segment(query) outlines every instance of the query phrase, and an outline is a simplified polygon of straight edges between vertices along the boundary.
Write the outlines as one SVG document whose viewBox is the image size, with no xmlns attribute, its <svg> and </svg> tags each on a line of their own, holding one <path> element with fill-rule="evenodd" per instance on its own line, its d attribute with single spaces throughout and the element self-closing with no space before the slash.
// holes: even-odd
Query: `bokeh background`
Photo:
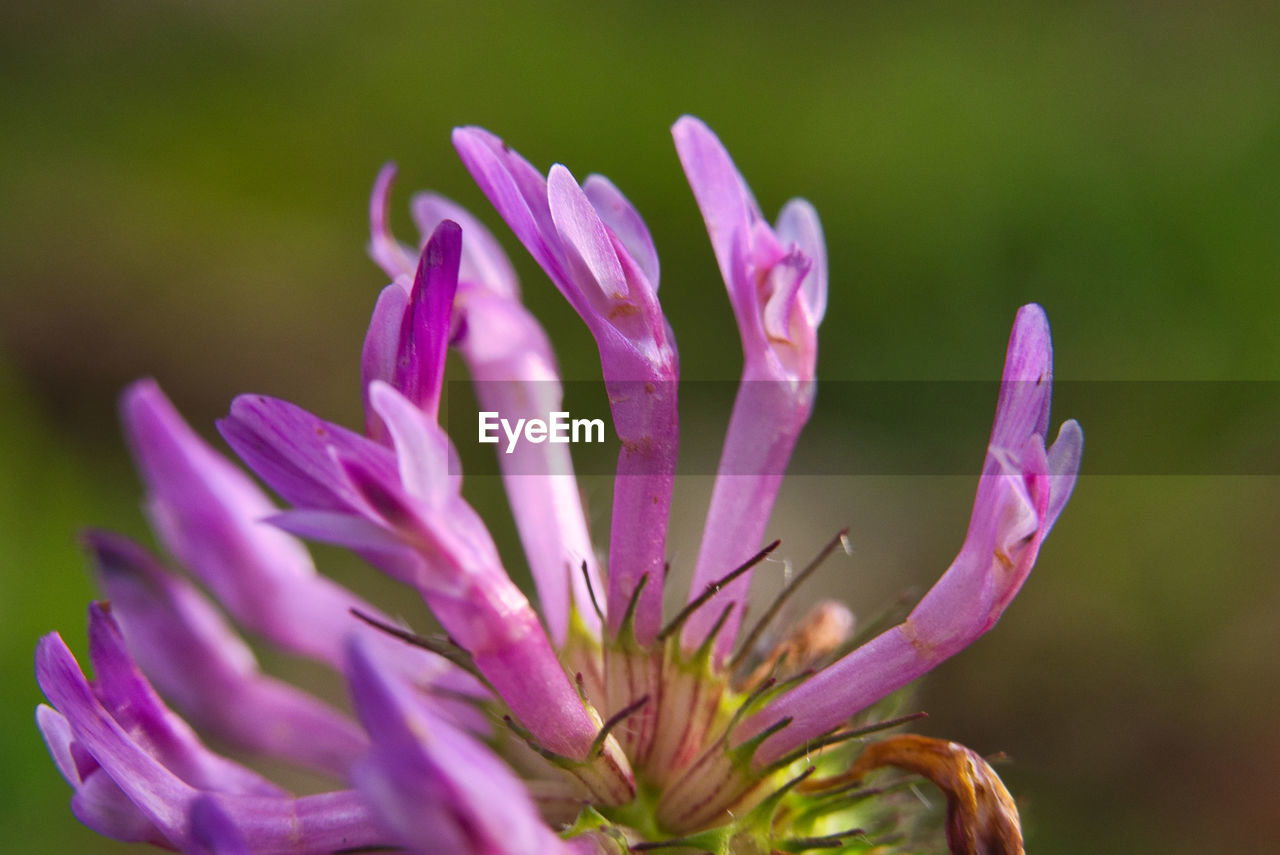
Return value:
<svg viewBox="0 0 1280 855">
<path fill-rule="evenodd" d="M 820 352 L 823 380 L 992 380 L 1017 306 L 1038 300 L 1054 323 L 1057 372 L 1087 409 L 1091 381 L 1280 381 L 1280 14 L 1265 4 L 1225 2 L 973 3 L 637 3 L 55 2 L 6 4 L 0 18 L 0 765 L 7 783 L 0 806 L 5 848 L 33 853 L 126 851 L 79 828 L 32 722 L 31 650 L 38 635 L 57 628 L 82 652 L 84 605 L 94 595 L 74 534 L 89 523 L 147 537 L 114 412 L 115 395 L 133 377 L 152 374 L 205 434 L 238 391 L 280 394 L 341 422 L 358 424 L 358 349 L 382 276 L 363 254 L 367 189 L 385 159 L 401 164 L 396 225 L 408 237 L 407 191 L 430 186 L 474 208 L 505 241 L 524 279 L 527 301 L 552 330 L 566 376 L 591 379 L 597 362 L 590 338 L 492 214 L 450 149 L 449 128 L 475 122 L 502 134 L 536 164 L 607 173 L 646 216 L 663 259 L 663 294 L 688 378 L 727 381 L 739 372 L 739 347 L 704 231 L 669 141 L 667 126 L 685 111 L 702 116 L 724 139 L 768 212 L 803 194 L 821 211 L 830 249 L 831 297 Z M 1141 413 L 1163 429 L 1126 437 L 1142 464 L 1089 468 L 1027 587 L 996 630 L 922 683 L 925 730 L 1014 758 L 1002 771 L 1022 804 L 1032 853 L 1270 852 L 1279 797 L 1280 603 L 1274 419 L 1197 411 L 1192 401 Z M 855 553 L 827 570 L 829 584 L 865 613 L 939 574 L 963 538 L 974 479 L 956 475 L 852 476 L 877 436 L 914 431 L 839 395 L 821 402 L 804 444 L 836 474 L 792 479 L 774 529 L 799 562 L 842 525 L 852 525 Z M 675 560 L 692 558 L 704 486 L 692 478 L 672 543 Z M 490 478 L 467 485 L 517 567 L 506 512 Z M 327 550 L 320 561 L 410 615 L 403 593 Z M 1104 413 L 1085 427 L 1089 452 L 1128 424 Z M 601 537 L 607 529 L 607 481 L 588 487 Z M 985 438 L 966 434 L 976 468 Z"/>
</svg>

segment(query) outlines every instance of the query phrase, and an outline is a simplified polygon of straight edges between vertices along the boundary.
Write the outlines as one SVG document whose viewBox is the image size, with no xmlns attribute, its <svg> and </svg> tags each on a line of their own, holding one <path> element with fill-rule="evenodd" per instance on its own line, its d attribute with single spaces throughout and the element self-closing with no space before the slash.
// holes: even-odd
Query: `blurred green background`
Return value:
<svg viewBox="0 0 1280 855">
<path fill-rule="evenodd" d="M 89 523 L 145 536 L 135 483 L 114 419 L 114 397 L 131 378 L 152 374 L 205 433 L 238 391 L 277 393 L 344 423 L 358 424 L 358 352 L 382 276 L 364 256 L 367 190 L 381 162 L 401 163 L 396 226 L 408 238 L 407 191 L 430 186 L 467 204 L 494 227 L 520 268 L 528 302 L 552 330 L 566 376 L 594 377 L 595 349 L 579 323 L 494 217 L 450 149 L 449 128 L 476 122 L 502 135 L 537 165 L 607 173 L 645 215 L 663 259 L 663 294 L 688 378 L 723 380 L 737 376 L 740 351 L 713 259 L 666 130 L 682 112 L 701 115 L 727 144 L 767 212 L 802 194 L 821 211 L 830 249 L 831 295 L 819 358 L 825 380 L 995 379 L 1015 308 L 1038 300 L 1053 321 L 1058 378 L 1074 380 L 1280 380 L 1280 13 L 1264 4 L 1173 2 L 913 4 L 617 3 L 55 2 L 0 9 L 0 755 L 7 784 L 0 811 L 7 847 L 33 853 L 125 851 L 79 828 L 33 724 L 32 644 L 56 627 L 82 652 L 84 607 L 93 592 L 73 537 Z M 926 731 L 1014 757 L 1002 771 L 1022 804 L 1032 853 L 1270 852 L 1277 798 L 1280 614 L 1278 478 L 1246 474 L 1085 476 L 1024 592 L 995 631 L 923 682 Z M 972 477 L 797 477 L 785 488 L 774 529 L 799 561 L 842 525 L 852 525 L 856 552 L 827 576 L 861 612 L 939 574 L 964 536 Z M 821 405 L 804 442 L 842 470 L 864 414 Z M 703 506 L 691 483 L 672 542 L 675 559 L 692 557 Z M 1177 427 L 1202 415 L 1172 409 L 1145 454 L 1188 454 Z M 509 519 L 492 482 L 468 485 L 512 556 Z M 1272 442 L 1274 423 L 1231 437 L 1242 449 Z M 344 579 L 371 576 L 343 564 Z"/>
</svg>

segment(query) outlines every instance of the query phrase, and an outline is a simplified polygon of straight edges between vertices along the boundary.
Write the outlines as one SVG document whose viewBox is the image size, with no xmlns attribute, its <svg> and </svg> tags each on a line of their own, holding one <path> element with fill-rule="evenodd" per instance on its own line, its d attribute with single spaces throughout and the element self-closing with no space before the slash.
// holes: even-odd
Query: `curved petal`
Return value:
<svg viewBox="0 0 1280 855">
<path fill-rule="evenodd" d="M 212 797 L 258 855 L 320 855 L 336 850 L 383 845 L 388 841 L 373 825 L 366 805 L 354 793 L 337 792 L 299 798 L 207 789 L 184 780 L 158 760 L 152 740 L 160 731 L 128 731 L 99 701 L 61 638 L 55 634 L 43 638 L 37 648 L 36 671 L 39 684 L 57 710 L 65 716 L 79 750 L 96 765 L 72 801 L 78 816 L 96 830 L 127 840 L 143 840 L 188 851 L 199 849 L 191 827 L 191 809 L 201 797 Z M 231 780 L 219 773 L 213 782 L 226 785 Z M 129 721 L 141 721 L 135 714 L 120 712 Z"/>
<path fill-rule="evenodd" d="M 1020 309 L 1016 316 L 1008 347 L 991 441 L 991 446 L 1014 450 L 1019 449 L 1028 436 L 1036 434 L 1045 439 L 1048 431 L 1052 384 L 1052 347 L 1047 316 L 1038 304 L 1028 304 Z"/>
<path fill-rule="evenodd" d="M 555 164 L 548 175 L 548 201 L 553 222 L 565 249 L 572 281 L 585 300 L 601 313 L 606 301 L 625 299 L 629 293 L 626 278 L 605 226 L 593 205 L 571 174 L 563 165 Z"/>
<path fill-rule="evenodd" d="M 522 783 L 489 749 L 454 727 L 400 682 L 383 673 L 365 649 L 357 644 L 350 649 L 347 673 L 357 714 L 375 740 L 370 755 L 355 771 L 356 782 L 377 811 L 382 824 L 402 842 L 423 853 L 479 852 L 512 855 L 564 851 L 560 840 L 543 822 Z"/>
<path fill-rule="evenodd" d="M 441 430 L 407 399 L 391 386 L 376 381 L 370 389 L 371 404 L 387 426 L 394 441 L 401 483 L 410 494 L 424 501 L 433 509 L 440 509 L 449 497 L 458 493 L 461 488 L 461 478 L 457 465 L 451 466 L 452 450 L 448 439 Z"/>
<path fill-rule="evenodd" d="M 1044 539 L 1070 493 L 1079 463 L 1083 436 L 1075 422 L 1064 424 L 1055 452 L 1047 455 L 1043 441 L 1052 369 L 1047 320 L 1039 306 L 1030 305 L 1018 312 L 1007 355 L 994 424 L 965 542 L 952 564 L 902 623 L 871 640 L 804 683 L 770 703 L 744 723 L 739 742 L 788 716 L 792 725 L 764 741 L 753 761 L 761 767 L 810 739 L 836 727 L 848 717 L 933 668 L 971 643 L 996 623 L 1028 577 Z"/>
<path fill-rule="evenodd" d="M 411 211 L 415 223 L 423 235 L 430 235 L 443 220 L 453 220 L 461 226 L 463 237 L 459 276 L 459 282 L 477 285 L 511 300 L 519 300 L 520 292 L 517 276 L 507 256 L 490 231 L 476 218 L 460 205 L 441 195 L 432 193 L 422 193 L 414 196 L 411 202 Z"/>
<path fill-rule="evenodd" d="M 1051 496 L 1047 516 L 1046 528 L 1052 528 L 1064 508 L 1074 489 L 1082 458 L 1084 438 L 1082 429 L 1077 421 L 1069 419 L 1060 426 L 1058 436 L 1053 445 L 1048 451 L 1048 468 L 1051 478 Z"/>
<path fill-rule="evenodd" d="M 641 215 L 615 185 L 605 177 L 597 174 L 590 174 L 584 182 L 581 188 L 601 220 L 616 236 L 636 262 L 655 291 L 659 285 L 660 268 L 659 259 L 650 233 Z"/>
<path fill-rule="evenodd" d="M 361 385 L 366 421 L 366 433 L 375 439 L 384 440 L 385 428 L 370 407 L 368 396 L 369 385 L 376 380 L 394 383 L 397 371 L 397 363 L 401 348 L 401 333 L 409 303 L 409 289 L 395 283 L 385 287 L 380 294 L 371 317 L 362 348 L 361 359 Z"/>
<path fill-rule="evenodd" d="M 190 811 L 191 836 L 195 846 L 191 851 L 195 855 L 253 855 L 243 835 L 227 812 L 212 797 L 205 796 L 195 799 Z"/>
<path fill-rule="evenodd" d="M 480 127 L 455 128 L 452 138 L 455 148 L 466 167 L 481 189 L 525 247 L 561 288 L 568 283 L 562 255 L 554 238 L 556 232 L 547 203 L 546 179 L 526 161 L 503 143 L 501 139 Z"/>
<path fill-rule="evenodd" d="M 726 283 L 736 283 L 742 279 L 738 253 L 745 249 L 751 224 L 763 219 L 754 198 L 720 140 L 701 120 L 691 116 L 682 116 L 671 129 L 679 158 L 704 219 L 723 278 Z M 736 312 L 740 317 L 750 313 L 748 306 L 742 305 L 745 295 L 738 288 L 730 287 L 730 296 Z"/>
<path fill-rule="evenodd" d="M 357 462 L 382 477 L 396 480 L 396 462 L 390 450 L 347 429 L 325 421 L 289 402 L 260 395 L 241 395 L 234 400 L 229 415 L 218 422 L 219 431 L 243 461 L 272 488 L 292 504 L 307 508 L 346 511 L 362 507 L 361 499 L 335 462 L 334 452 Z"/>
<path fill-rule="evenodd" d="M 827 302 L 828 276 L 825 240 L 818 214 L 810 203 L 802 199 L 793 199 L 786 204 L 780 214 L 775 229 L 778 239 L 786 246 L 794 245 L 804 257 L 810 261 L 810 267 L 803 283 L 803 293 L 814 325 L 820 323 L 825 314 Z"/>
<path fill-rule="evenodd" d="M 169 697 L 193 722 L 232 744 L 340 776 L 367 747 L 367 740 L 352 720 L 330 706 L 292 686 L 260 673 L 253 653 L 195 588 L 165 571 L 143 549 L 125 538 L 95 531 L 87 536 L 101 584 L 112 603 L 112 613 L 143 669 L 161 692 Z"/>
<path fill-rule="evenodd" d="M 396 164 L 389 162 L 379 170 L 371 195 L 369 208 L 370 234 L 369 254 L 392 280 L 402 275 L 412 275 L 415 265 L 414 254 L 394 239 L 389 226 L 389 197 L 396 173 Z"/>
</svg>

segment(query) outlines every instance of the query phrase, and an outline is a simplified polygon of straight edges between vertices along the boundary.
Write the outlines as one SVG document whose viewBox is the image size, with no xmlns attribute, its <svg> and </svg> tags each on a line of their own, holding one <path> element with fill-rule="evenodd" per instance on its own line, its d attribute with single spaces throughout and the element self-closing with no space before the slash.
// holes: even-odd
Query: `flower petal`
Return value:
<svg viewBox="0 0 1280 855">
<path fill-rule="evenodd" d="M 36 709 L 36 719 L 38 727 L 49 751 L 64 779 L 74 787 L 81 783 L 81 775 L 73 756 L 72 745 L 74 738 L 65 717 L 61 713 L 45 704 L 39 704 Z"/>
<path fill-rule="evenodd" d="M 567 258 L 571 281 L 583 300 L 594 308 L 595 313 L 608 314 L 607 301 L 624 299 L 629 294 L 626 278 L 605 226 L 588 198 L 571 174 L 563 165 L 557 164 L 551 168 L 548 178 L 548 201 L 552 218 Z"/>
<path fill-rule="evenodd" d="M 816 211 L 811 204 L 802 199 L 793 199 L 784 206 L 777 221 L 776 232 L 778 239 L 786 246 L 794 245 L 803 256 L 809 260 L 810 268 L 803 282 L 803 293 L 814 325 L 820 323 L 826 313 L 828 278 L 826 246 L 821 224 Z"/>
<path fill-rule="evenodd" d="M 382 672 L 363 647 L 357 644 L 351 648 L 347 671 L 353 699 L 362 723 L 374 737 L 373 751 L 356 770 L 356 781 L 377 810 L 384 825 L 404 843 L 423 853 L 487 852 L 508 853 L 556 852 L 561 849 L 559 840 L 543 822 L 523 785 L 490 750 L 455 728 L 427 702 L 410 692 L 406 686 Z"/>
<path fill-rule="evenodd" d="M 783 718 L 792 717 L 792 725 L 765 740 L 753 760 L 758 765 L 767 764 L 918 677 L 971 643 L 996 623 L 1028 577 L 1044 539 L 1073 486 L 1083 439 L 1079 426 L 1069 421 L 1060 433 L 1061 450 L 1047 456 L 1042 438 L 1047 424 L 1052 368 L 1047 318 L 1037 305 L 1019 310 L 1008 350 L 993 428 L 965 542 L 952 564 L 902 623 L 871 640 L 804 683 L 769 704 L 745 722 L 736 740 L 746 739 Z"/>
<path fill-rule="evenodd" d="M 195 845 L 191 852 L 195 855 L 253 855 L 242 833 L 224 809 L 212 797 L 205 796 L 195 799 L 190 811 L 191 836 Z"/>
<path fill-rule="evenodd" d="M 361 358 L 361 380 L 366 416 L 366 433 L 375 439 L 383 440 L 386 430 L 370 406 L 368 398 L 368 388 L 374 380 L 394 383 L 401 346 L 400 337 L 409 303 L 408 290 L 394 283 L 385 287 L 377 300 L 364 341 Z"/>
<path fill-rule="evenodd" d="M 345 479 L 333 456 L 338 453 L 385 477 L 396 478 L 396 461 L 389 450 L 340 426 L 322 420 L 296 405 L 281 400 L 259 395 L 243 395 L 235 398 L 229 416 L 217 422 L 220 432 L 241 458 L 270 486 L 293 504 L 306 508 L 347 511 L 362 508 L 362 501 L 354 489 Z"/>
<path fill-rule="evenodd" d="M 730 285 L 730 295 L 738 315 L 745 313 L 739 303 L 742 298 L 741 291 L 733 285 L 741 280 L 740 253 L 745 250 L 747 232 L 753 223 L 763 220 L 759 207 L 720 140 L 701 120 L 691 116 L 682 116 L 671 129 L 679 158 L 703 216 L 724 281 Z"/>
<path fill-rule="evenodd" d="M 440 510 L 450 496 L 457 494 L 461 488 L 460 466 L 451 463 L 454 453 L 448 438 L 435 424 L 435 420 L 416 407 L 394 387 L 376 381 L 369 390 L 371 405 L 387 426 L 395 446 L 401 484 L 409 494 L 424 501 L 431 508 Z"/>
<path fill-rule="evenodd" d="M 193 587 L 165 571 L 141 548 L 122 537 L 96 531 L 87 536 L 101 584 L 112 603 L 112 613 L 144 671 L 195 723 L 234 745 L 342 776 L 368 743 L 353 721 L 316 698 L 260 672 L 252 652 Z"/>
<path fill-rule="evenodd" d="M 342 635 L 355 624 L 349 610 L 375 611 L 355 595 L 317 574 L 306 551 L 295 539 L 262 521 L 277 511 L 259 488 L 190 430 L 153 382 L 143 381 L 132 386 L 123 397 L 122 413 L 137 461 L 146 483 L 156 528 L 169 550 L 207 584 L 239 622 L 274 642 L 296 652 L 337 665 L 341 662 Z M 289 472 L 300 496 L 321 496 L 321 501 L 340 506 L 354 494 L 322 444 L 327 436 L 350 453 L 383 467 L 394 466 L 390 452 L 375 443 L 325 423 L 291 405 L 255 398 L 241 402 L 242 419 L 231 418 L 232 432 L 269 471 Z M 297 458 L 289 459 L 279 446 L 302 449 Z M 275 447 L 267 446 L 263 439 L 280 443 Z M 283 421 L 283 430 L 271 419 Z"/>
<path fill-rule="evenodd" d="M 187 724 L 166 707 L 140 672 L 127 651 L 119 628 L 104 606 L 94 603 L 90 608 L 89 633 L 90 656 L 96 675 L 94 694 L 119 725 L 139 744 L 149 749 L 154 757 L 186 782 L 202 789 L 257 795 L 283 795 L 284 791 L 261 776 L 208 750 Z"/>
<path fill-rule="evenodd" d="M 396 173 L 396 164 L 388 162 L 379 170 L 371 196 L 369 209 L 370 235 L 369 254 L 392 280 L 403 275 L 412 275 L 415 267 L 415 254 L 394 239 L 389 228 L 389 197 Z"/>
<path fill-rule="evenodd" d="M 656 292 L 659 285 L 660 268 L 658 255 L 648 228 L 640 214 L 615 185 L 605 177 L 597 174 L 590 174 L 582 185 L 582 189 L 602 222 L 612 231 L 643 272 L 646 279 Z"/>
<path fill-rule="evenodd" d="M 411 211 L 415 223 L 423 235 L 430 235 L 443 220 L 452 220 L 461 225 L 463 236 L 458 282 L 479 285 L 510 300 L 518 300 L 520 294 L 517 276 L 507 256 L 490 231 L 476 218 L 460 205 L 441 195 L 432 193 L 422 193 L 414 196 L 411 202 Z"/>
<path fill-rule="evenodd" d="M 137 739 L 150 740 L 160 732 L 128 731 L 99 702 L 61 638 L 54 634 L 43 638 L 37 648 L 36 678 L 52 704 L 64 715 L 80 749 L 100 765 L 77 792 L 73 805 L 78 817 L 96 830 L 127 840 L 144 840 L 188 851 L 198 846 L 191 833 L 190 812 L 196 801 L 204 795 L 214 797 L 256 854 L 263 855 L 321 855 L 335 850 L 385 844 L 385 837 L 372 826 L 366 805 L 352 792 L 337 792 L 299 798 L 202 790 L 181 779 L 165 766 Z M 141 721 L 137 716 L 116 710 L 129 721 Z M 226 785 L 230 779 L 219 773 L 217 781 Z M 202 774 L 210 768 L 190 770 Z"/>
<path fill-rule="evenodd" d="M 449 344 L 454 297 L 457 288 L 462 242 L 461 230 L 454 221 L 446 220 L 439 224 L 429 238 L 421 256 L 410 302 L 403 322 L 410 327 L 401 332 L 401 356 L 394 386 L 433 419 L 437 418 L 443 384 L 444 366 Z"/>
<path fill-rule="evenodd" d="M 1060 426 L 1058 436 L 1047 454 L 1047 461 L 1051 479 L 1051 494 L 1046 523 L 1046 531 L 1052 527 L 1065 507 L 1073 491 L 1082 459 L 1084 437 L 1082 429 L 1077 421 L 1069 419 Z"/>
<path fill-rule="evenodd" d="M 1035 304 L 1028 304 L 1020 309 L 1016 316 L 1009 343 L 991 440 L 991 446 L 1014 450 L 1019 449 L 1027 437 L 1036 434 L 1046 439 L 1048 431 L 1052 384 L 1052 349 L 1048 320 L 1042 308 Z"/>
<path fill-rule="evenodd" d="M 547 202 L 546 182 L 540 173 L 496 136 L 480 127 L 455 128 L 452 138 L 455 148 L 464 164 L 484 193 L 529 252 L 558 285 L 563 287 L 568 281 L 562 255 L 555 239 L 556 231 Z"/>
<path fill-rule="evenodd" d="M 826 250 L 816 212 L 804 200 L 791 200 L 780 215 L 777 235 L 765 222 L 749 188 L 717 136 L 700 121 L 686 115 L 672 129 L 677 151 L 705 222 L 737 321 L 744 352 L 743 376 L 728 429 L 689 594 L 690 602 L 755 553 L 762 543 L 781 481 L 795 444 L 812 411 L 816 372 L 817 328 L 826 306 Z M 698 648 L 717 624 L 720 611 L 733 604 L 716 638 L 716 654 L 722 658 L 731 650 L 745 609 L 752 574 L 748 571 L 720 590 L 716 607 L 694 611 L 681 633 L 686 652 Z"/>
</svg>

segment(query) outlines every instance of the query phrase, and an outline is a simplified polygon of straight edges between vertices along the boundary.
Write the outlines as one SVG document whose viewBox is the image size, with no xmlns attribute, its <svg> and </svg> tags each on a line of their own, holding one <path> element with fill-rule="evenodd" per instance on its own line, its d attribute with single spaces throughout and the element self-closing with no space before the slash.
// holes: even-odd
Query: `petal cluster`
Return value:
<svg viewBox="0 0 1280 855">
<path fill-rule="evenodd" d="M 49 702 L 35 716 L 54 761 L 73 789 L 72 812 L 102 835 L 194 853 L 318 853 L 399 849 L 427 853 L 612 853 L 647 844 L 723 853 L 833 849 L 882 852 L 904 839 L 838 824 L 885 817 L 845 796 L 848 780 L 892 765 L 930 778 L 948 794 L 947 838 L 958 853 L 989 839 L 1021 848 L 1016 809 L 995 773 L 968 749 L 918 737 L 883 738 L 853 759 L 852 742 L 898 722 L 868 723 L 868 709 L 991 629 L 1019 590 L 1075 485 L 1083 433 L 1069 420 L 1048 444 L 1053 354 L 1044 310 L 1031 304 L 1017 313 L 969 528 L 955 560 L 902 623 L 844 654 L 854 617 L 843 605 L 823 603 L 772 648 L 757 645 L 776 610 L 740 640 L 751 569 L 779 544 L 763 545 L 782 476 L 815 401 L 818 326 L 826 310 L 828 279 L 823 231 L 812 205 L 793 199 L 771 226 L 721 142 L 700 120 L 685 116 L 672 128 L 677 152 L 705 224 L 743 344 L 743 371 L 685 607 L 664 621 L 663 594 L 678 439 L 676 342 L 658 301 L 659 259 L 645 221 L 617 187 L 595 174 L 580 184 L 562 164 L 544 174 L 483 128 L 456 129 L 453 144 L 484 195 L 594 335 L 620 449 L 606 556 L 594 546 L 566 446 L 528 443 L 498 461 L 540 608 L 510 578 L 486 523 L 464 498 L 457 452 L 440 419 L 449 352 L 464 362 L 482 407 L 515 419 L 543 417 L 561 406 L 563 391 L 549 337 L 521 302 L 514 269 L 490 231 L 452 200 L 426 193 L 411 202 L 420 243 L 403 245 L 388 228 L 394 166 L 379 172 L 370 205 L 370 254 L 390 280 L 377 299 L 361 353 L 362 430 L 341 427 L 284 400 L 241 395 L 217 428 L 238 457 L 289 506 L 284 509 L 185 423 L 152 380 L 125 390 L 121 418 L 145 488 L 147 513 L 168 560 L 117 534 L 90 531 L 84 539 L 105 597 L 89 611 L 89 679 L 56 633 L 39 641 L 35 675 Z M 300 538 L 340 545 L 406 586 L 428 605 L 440 632 L 420 634 L 317 572 Z M 245 635 L 333 670 L 346 683 L 351 710 L 284 682 L 262 669 Z M 206 746 L 201 733 L 241 752 L 308 769 L 333 782 L 330 791 L 300 797 Z"/>
</svg>

